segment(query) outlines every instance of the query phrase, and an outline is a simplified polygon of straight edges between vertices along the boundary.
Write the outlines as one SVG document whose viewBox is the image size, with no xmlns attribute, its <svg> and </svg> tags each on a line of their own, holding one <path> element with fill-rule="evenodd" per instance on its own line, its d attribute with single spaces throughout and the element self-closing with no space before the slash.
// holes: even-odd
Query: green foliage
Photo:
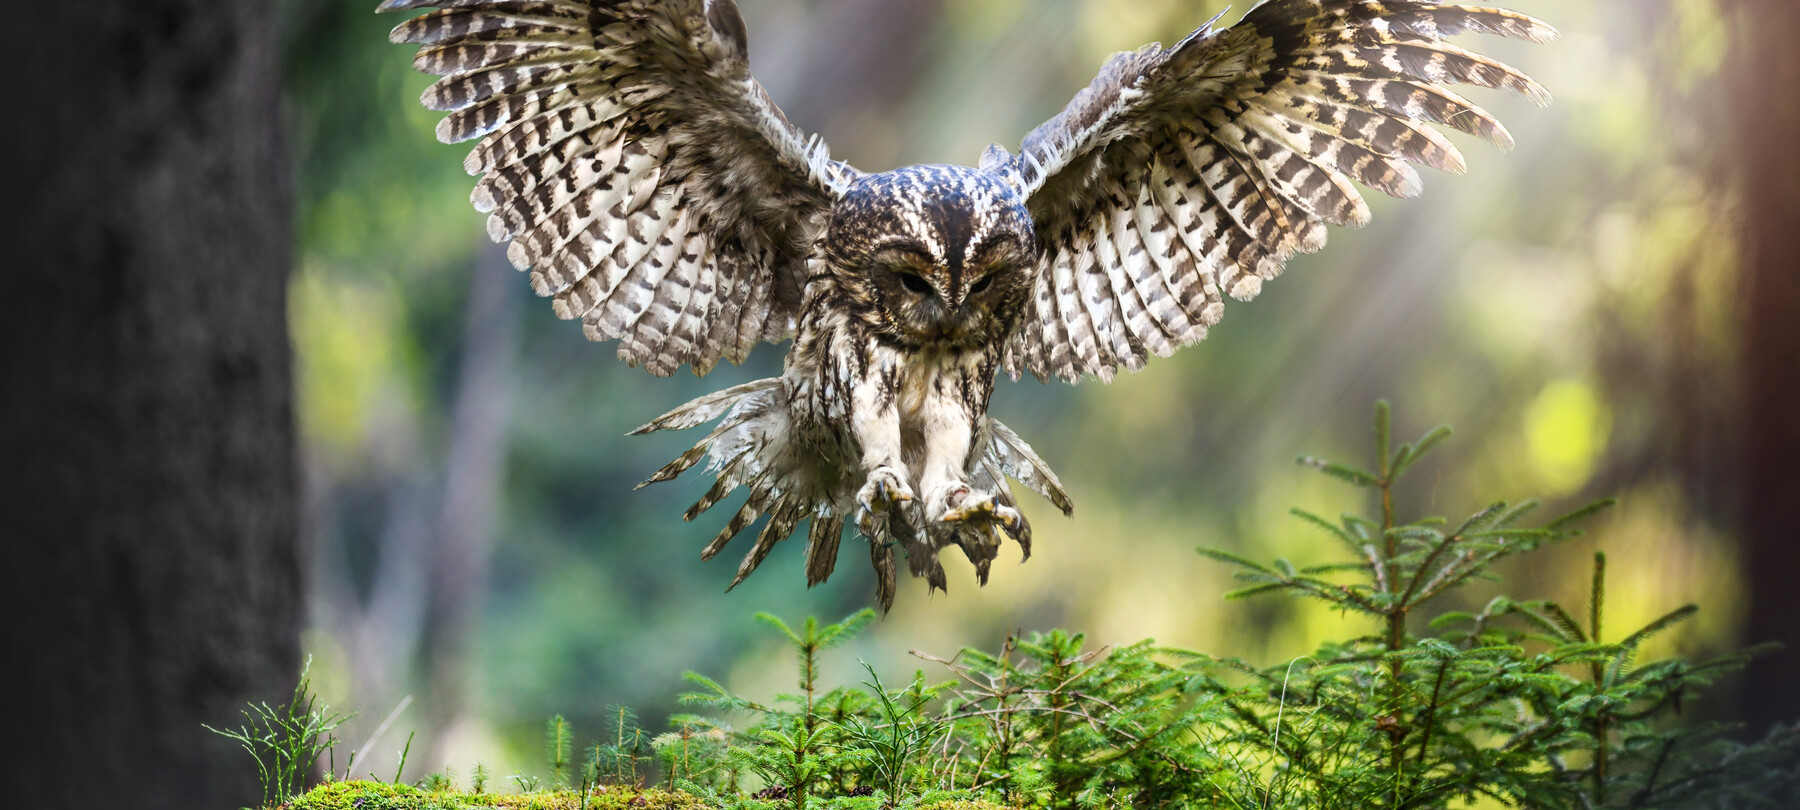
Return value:
<svg viewBox="0 0 1800 810">
<path fill-rule="evenodd" d="M 832 727 L 841 732 L 848 749 L 861 752 L 874 777 L 874 784 L 890 796 L 905 795 L 918 768 L 917 764 L 932 742 L 951 727 L 947 721 L 927 715 L 925 709 L 943 687 L 926 687 L 922 673 L 916 673 L 910 686 L 897 691 L 887 691 L 872 667 L 865 663 L 864 667 L 871 679 L 863 683 L 877 702 L 877 714 L 872 718 L 848 713 L 842 722 L 832 722 Z"/>
<path fill-rule="evenodd" d="M 1394 484 L 1452 434 L 1444 427 L 1395 448 L 1387 405 L 1376 408 L 1374 463 L 1364 467 L 1302 456 L 1300 463 L 1371 493 L 1372 514 L 1331 518 L 1296 510 L 1302 523 L 1339 541 L 1344 559 L 1304 567 L 1282 559 L 1266 564 L 1218 549 L 1200 552 L 1235 567 L 1245 587 L 1231 598 L 1278 594 L 1304 597 L 1370 620 L 1371 633 L 1325 645 L 1310 656 L 1268 667 L 1143 643 L 1112 649 L 1090 649 L 1081 635 L 1058 631 L 1007 640 L 997 654 L 967 649 L 950 659 L 923 657 L 946 668 L 952 680 L 934 687 L 919 673 L 905 689 L 888 690 L 871 668 L 861 687 L 819 692 L 818 653 L 839 627 L 861 628 L 853 622 L 799 631 L 763 615 L 795 647 L 801 693 L 766 704 L 738 696 L 698 674 L 686 702 L 754 719 L 720 757 L 761 780 L 761 795 L 799 808 L 829 785 L 843 795 L 870 791 L 897 805 L 933 790 L 988 797 L 1016 807 L 1440 808 L 1491 801 L 1532 808 L 1743 807 L 1800 799 L 1800 728 L 1786 727 L 1754 746 L 1732 743 L 1714 726 L 1684 727 L 1674 720 L 1680 702 L 1746 662 L 1755 650 L 1704 662 L 1639 660 L 1644 642 L 1695 614 L 1690 605 L 1614 639 L 1605 626 L 1605 558 L 1596 557 L 1588 603 L 1580 615 L 1552 601 L 1493 597 L 1479 613 L 1439 608 L 1448 595 L 1477 580 L 1491 580 L 1498 562 L 1573 538 L 1607 501 L 1539 522 L 1537 502 L 1493 503 L 1460 519 L 1402 519 Z"/>
<path fill-rule="evenodd" d="M 590 746 L 588 758 L 584 767 L 582 793 L 586 794 L 591 786 L 604 784 L 640 786 L 642 782 L 640 768 L 646 764 L 653 754 L 649 738 L 638 724 L 635 713 L 626 706 L 615 705 L 608 708 L 608 727 L 600 742 Z"/>
<path fill-rule="evenodd" d="M 1402 519 L 1394 484 L 1451 434 L 1441 427 L 1395 449 L 1385 404 L 1376 409 L 1374 464 L 1362 467 L 1303 457 L 1301 463 L 1370 492 L 1371 514 L 1329 518 L 1296 509 L 1300 522 L 1337 540 L 1343 559 L 1305 566 L 1202 548 L 1200 553 L 1233 566 L 1245 587 L 1231 598 L 1284 594 L 1315 600 L 1369 622 L 1369 633 L 1325 644 L 1311 655 L 1267 667 L 1144 643 L 1091 649 L 1082 635 L 1060 631 L 1008 638 L 996 653 L 966 648 L 951 658 L 919 657 L 944 669 L 949 680 L 934 685 L 919 671 L 901 688 L 889 689 L 871 666 L 860 686 L 825 689 L 819 679 L 821 653 L 848 642 L 873 619 L 867 610 L 825 626 L 811 618 L 797 628 L 766 614 L 757 616 L 794 648 L 798 691 L 765 702 L 734 694 L 714 680 L 691 672 L 681 702 L 721 716 L 678 715 L 649 745 L 630 712 L 618 707 L 575 792 L 531 795 L 540 807 L 558 806 L 559 795 L 611 802 L 642 787 L 654 754 L 666 793 L 708 808 L 867 810 L 1009 806 L 1015 808 L 1449 808 L 1489 803 L 1530 808 L 1738 808 L 1800 806 L 1800 725 L 1782 726 L 1754 745 L 1732 742 L 1725 726 L 1679 723 L 1681 704 L 1761 652 L 1757 648 L 1707 661 L 1643 660 L 1644 643 L 1696 614 L 1690 604 L 1622 634 L 1606 626 L 1606 557 L 1596 554 L 1585 606 L 1497 595 L 1475 612 L 1447 597 L 1477 579 L 1492 580 L 1496 563 L 1575 537 L 1605 501 L 1539 523 L 1536 502 L 1490 504 L 1460 519 Z M 552 768 L 560 785 L 572 735 L 559 717 L 546 734 Z"/>
<path fill-rule="evenodd" d="M 757 614 L 757 620 L 779 632 L 795 651 L 797 694 L 781 694 L 769 705 L 735 695 L 716 682 L 691 671 L 685 677 L 704 691 L 682 694 L 681 703 L 756 718 L 750 729 L 735 733 L 722 724 L 716 727 L 727 744 L 723 759 L 715 759 L 702 770 L 723 777 L 723 785 L 707 785 L 708 789 L 736 791 L 744 774 L 760 778 L 764 798 L 776 796 L 802 809 L 811 795 L 827 784 L 840 793 L 872 781 L 856 777 L 867 772 L 874 757 L 873 752 L 855 751 L 846 746 L 846 724 L 863 717 L 874 702 L 859 690 L 839 688 L 820 695 L 818 684 L 820 652 L 846 644 L 874 620 L 874 611 L 865 608 L 836 623 L 822 625 L 810 616 L 798 631 L 771 614 Z"/>
<path fill-rule="evenodd" d="M 547 721 L 545 733 L 547 762 L 552 774 L 552 784 L 559 788 L 568 786 L 568 770 L 573 759 L 573 730 L 561 715 L 556 715 Z"/>
<path fill-rule="evenodd" d="M 204 726 L 207 730 L 235 741 L 252 757 L 256 765 L 263 803 L 280 803 L 304 791 L 320 756 L 332 751 L 338 741 L 332 732 L 352 715 L 335 712 L 319 700 L 310 686 L 310 657 L 287 704 L 274 708 L 265 703 L 250 704 L 241 712 L 245 723 L 233 731 Z"/>
<path fill-rule="evenodd" d="M 739 768 L 759 776 L 767 787 L 758 794 L 758 798 L 784 799 L 798 810 L 806 810 L 809 798 L 838 773 L 861 764 L 870 758 L 869 754 L 840 744 L 829 728 L 815 723 L 809 725 L 804 718 L 796 718 L 786 727 L 765 724 L 752 730 L 746 744 L 731 748 L 729 754 Z"/>
<path fill-rule="evenodd" d="M 421 786 L 425 791 L 433 793 L 444 793 L 454 790 L 454 772 L 447 767 L 442 770 L 428 775 Z"/>
<path fill-rule="evenodd" d="M 542 786 L 541 780 L 538 776 L 519 773 L 515 773 L 510 777 L 520 793 L 534 793 L 539 791 Z"/>
<path fill-rule="evenodd" d="M 1440 427 L 1414 443 L 1392 449 L 1386 404 L 1375 412 L 1376 462 L 1372 471 L 1304 457 L 1300 462 L 1371 492 L 1380 514 L 1329 519 L 1296 511 L 1304 522 L 1341 542 L 1349 561 L 1303 569 L 1281 560 L 1267 566 L 1212 549 L 1201 552 L 1236 566 L 1247 587 L 1233 596 L 1286 593 L 1324 601 L 1339 611 L 1368 617 L 1382 632 L 1335 644 L 1284 667 L 1260 670 L 1224 660 L 1194 667 L 1201 680 L 1189 687 L 1226 709 L 1197 735 L 1236 779 L 1214 781 L 1227 805 L 1270 807 L 1440 807 L 1489 799 L 1526 807 L 1735 807 L 1797 799 L 1800 729 L 1780 729 L 1756 746 L 1733 745 L 1718 727 L 1682 728 L 1673 721 L 1682 700 L 1748 661 L 1754 650 L 1700 663 L 1674 659 L 1638 665 L 1642 643 L 1696 613 L 1687 605 L 1612 642 L 1604 631 L 1605 556 L 1596 554 L 1584 624 L 1557 602 L 1495 597 L 1478 613 L 1446 611 L 1428 619 L 1420 634 L 1413 619 L 1442 596 L 1489 573 L 1496 562 L 1574 537 L 1585 520 L 1611 504 L 1602 501 L 1534 527 L 1526 522 L 1538 505 L 1496 503 L 1454 524 L 1436 517 L 1402 523 L 1396 516 L 1394 484 L 1450 432 Z"/>
<path fill-rule="evenodd" d="M 797 632 L 780 619 L 766 612 L 756 614 L 756 620 L 781 632 L 794 647 L 798 672 L 798 685 L 804 698 L 801 717 L 810 733 L 816 721 L 814 706 L 819 668 L 819 655 L 822 651 L 842 645 L 855 637 L 875 619 L 874 610 L 865 608 L 837 623 L 821 627 L 816 618 L 808 616 L 801 631 Z"/>
<path fill-rule="evenodd" d="M 400 783 L 405 766 L 410 754 L 410 748 L 416 734 L 416 730 L 409 732 L 407 739 L 403 747 L 399 753 L 398 761 L 395 774 L 391 782 L 396 784 Z"/>
<path fill-rule="evenodd" d="M 669 720 L 676 730 L 656 737 L 651 743 L 667 781 L 667 787 L 672 790 L 679 784 L 696 786 L 709 791 L 735 790 L 735 786 L 725 784 L 726 770 L 718 766 L 725 760 L 729 744 L 728 730 L 708 719 L 690 715 L 677 715 Z"/>
</svg>

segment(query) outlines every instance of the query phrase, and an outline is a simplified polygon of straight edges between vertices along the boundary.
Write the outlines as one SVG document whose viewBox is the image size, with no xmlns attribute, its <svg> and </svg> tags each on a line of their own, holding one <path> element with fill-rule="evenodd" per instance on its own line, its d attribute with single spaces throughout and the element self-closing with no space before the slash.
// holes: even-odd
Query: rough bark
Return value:
<svg viewBox="0 0 1800 810">
<path fill-rule="evenodd" d="M 1744 717 L 1756 728 L 1800 718 L 1800 596 L 1800 530 L 1792 514 L 1800 504 L 1800 308 L 1800 160 L 1795 153 L 1795 133 L 1800 131 L 1800 106 L 1793 89 L 1800 86 L 1800 57 L 1793 49 L 1792 33 L 1800 30 L 1800 6 L 1788 0 L 1736 0 L 1733 18 L 1738 38 L 1730 67 L 1734 96 L 1734 144 L 1744 215 L 1746 257 L 1742 329 L 1741 431 L 1744 440 L 1741 472 L 1743 569 L 1749 592 L 1748 642 L 1780 641 L 1786 650 L 1751 667 L 1743 692 Z"/>
<path fill-rule="evenodd" d="M 3 536 L 11 741 L 8 805 L 50 808 L 229 808 L 256 802 L 255 773 L 236 746 L 201 729 L 201 722 L 234 725 L 244 700 L 283 700 L 297 673 L 300 586 L 286 289 L 290 255 L 288 183 L 280 130 L 275 3 L 187 0 L 90 0 L 26 5 L 6 28 L 4 53 L 16 61 L 8 156 L 14 206 L 5 224 L 0 333 L 0 532 Z"/>
</svg>

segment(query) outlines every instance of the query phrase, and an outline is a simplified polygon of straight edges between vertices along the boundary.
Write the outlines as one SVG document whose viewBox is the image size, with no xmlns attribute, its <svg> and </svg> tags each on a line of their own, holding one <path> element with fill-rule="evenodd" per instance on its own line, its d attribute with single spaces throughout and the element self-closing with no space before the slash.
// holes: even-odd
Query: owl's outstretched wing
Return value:
<svg viewBox="0 0 1800 810">
<path fill-rule="evenodd" d="M 1416 197 L 1422 185 L 1410 162 L 1459 173 L 1465 167 L 1460 153 L 1429 122 L 1485 138 L 1505 150 L 1512 138 L 1493 117 L 1444 87 L 1455 83 L 1503 88 L 1547 104 L 1545 89 L 1516 70 L 1447 43 L 1445 37 L 1477 31 L 1545 43 L 1556 35 L 1548 25 L 1516 12 L 1422 0 L 1269 0 L 1226 31 L 1199 30 L 1171 49 L 1155 46 L 1116 55 L 1060 114 L 1028 135 L 1018 156 L 983 163 L 1010 174 L 1027 195 L 1043 249 L 1024 323 L 1006 348 L 1005 367 L 1015 379 L 1023 372 L 1075 382 L 1090 374 L 1109 381 L 1119 366 L 1139 369 L 1150 355 L 1163 356 L 1202 339 L 1222 315 L 1224 295 L 1247 301 L 1296 253 L 1318 251 L 1326 242 L 1325 223 L 1361 226 L 1370 213 L 1352 180 L 1397 197 Z"/>
<path fill-rule="evenodd" d="M 666 376 L 686 362 L 703 375 L 722 357 L 739 363 L 758 342 L 790 336 L 804 283 L 807 249 L 837 193 L 857 174 L 790 123 L 749 72 L 744 24 L 732 0 L 386 0 L 379 10 L 439 9 L 401 23 L 390 35 L 394 42 L 420 44 L 414 67 L 443 77 L 421 96 L 425 107 L 450 113 L 437 128 L 438 139 L 448 143 L 480 139 L 464 163 L 469 173 L 483 175 L 471 197 L 496 241 L 512 240 L 507 254 L 563 319 L 581 319 L 592 341 L 620 339 L 620 358 Z"/>
</svg>

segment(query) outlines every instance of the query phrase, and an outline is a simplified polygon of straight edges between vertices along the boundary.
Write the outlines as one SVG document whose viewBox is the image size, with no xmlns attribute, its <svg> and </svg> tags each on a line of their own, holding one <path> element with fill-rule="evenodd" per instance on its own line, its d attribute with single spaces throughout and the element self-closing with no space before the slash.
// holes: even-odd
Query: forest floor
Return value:
<svg viewBox="0 0 1800 810">
<path fill-rule="evenodd" d="M 569 790 L 508 794 L 431 791 L 403 784 L 351 780 L 323 785 L 281 806 L 280 810 L 712 810 L 703 800 L 693 795 L 654 788 L 609 787 L 590 795 L 584 804 L 576 791 Z M 944 801 L 922 806 L 917 810 L 1004 810 L 1001 806 L 982 801 Z M 788 802 L 767 802 L 768 807 L 786 806 Z M 751 801 L 752 806 L 765 803 Z"/>
</svg>

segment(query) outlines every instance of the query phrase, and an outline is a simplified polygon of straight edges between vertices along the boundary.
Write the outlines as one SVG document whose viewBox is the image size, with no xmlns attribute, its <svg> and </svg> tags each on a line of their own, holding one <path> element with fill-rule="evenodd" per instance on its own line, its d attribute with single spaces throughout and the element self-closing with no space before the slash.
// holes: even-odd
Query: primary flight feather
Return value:
<svg viewBox="0 0 1800 810">
<path fill-rule="evenodd" d="M 824 144 L 793 126 L 749 72 L 746 29 L 733 0 L 386 0 L 380 10 L 437 8 L 398 25 L 391 39 L 422 46 L 414 65 L 442 77 L 421 100 L 448 115 L 437 128 L 443 142 L 477 141 L 464 168 L 481 176 L 471 202 L 489 215 L 489 232 L 562 319 L 580 319 L 590 340 L 618 340 L 620 358 L 665 377 L 685 364 L 702 376 L 722 359 L 740 363 L 757 344 L 792 339 L 782 375 L 714 393 L 667 413 L 638 432 L 720 424 L 646 483 L 669 480 L 705 460 L 715 483 L 685 515 L 691 520 L 741 489 L 749 495 L 701 556 L 707 559 L 766 517 L 732 584 L 751 574 L 775 545 L 807 523 L 806 577 L 816 585 L 832 573 L 847 522 L 867 538 L 883 610 L 893 604 L 899 553 L 912 573 L 944 588 L 939 549 L 960 546 L 983 582 L 1005 537 L 1030 554 L 1030 531 L 1005 483 L 1012 477 L 1068 513 L 1074 507 L 1051 469 L 1017 435 L 985 413 L 997 374 L 1102 380 L 1203 339 L 1222 316 L 1225 298 L 1250 299 L 1294 254 L 1322 249 L 1328 225 L 1364 225 L 1370 216 L 1356 183 L 1402 198 L 1421 192 L 1415 164 L 1460 173 L 1464 159 L 1432 123 L 1512 146 L 1504 126 L 1446 86 L 1463 84 L 1508 90 L 1545 104 L 1549 94 L 1522 73 L 1445 41 L 1467 31 L 1545 42 L 1556 36 L 1549 26 L 1514 11 L 1420 0 L 1269 0 L 1223 31 L 1206 25 L 1170 49 L 1155 45 L 1116 55 L 1058 116 L 1027 135 L 1017 156 L 992 146 L 974 167 L 931 164 L 869 175 L 831 159 Z"/>
</svg>

